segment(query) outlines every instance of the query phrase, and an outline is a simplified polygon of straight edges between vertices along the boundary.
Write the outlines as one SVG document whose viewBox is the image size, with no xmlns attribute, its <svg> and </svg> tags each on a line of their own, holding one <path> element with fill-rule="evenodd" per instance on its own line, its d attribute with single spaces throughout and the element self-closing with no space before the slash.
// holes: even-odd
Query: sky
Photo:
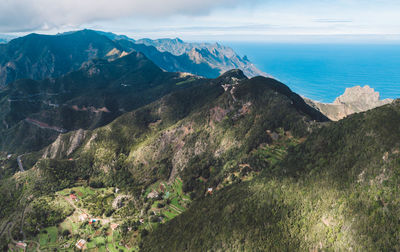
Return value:
<svg viewBox="0 0 400 252">
<path fill-rule="evenodd" d="M 225 41 L 328 41 L 336 40 L 341 41 L 400 41 L 400 0 L 245 0 L 91 0 L 0 0 L 0 33 L 5 34 L 23 35 L 32 32 L 49 34 L 86 28 L 113 32 L 127 35 L 134 38 L 144 38 L 179 37 L 186 40 Z"/>
</svg>

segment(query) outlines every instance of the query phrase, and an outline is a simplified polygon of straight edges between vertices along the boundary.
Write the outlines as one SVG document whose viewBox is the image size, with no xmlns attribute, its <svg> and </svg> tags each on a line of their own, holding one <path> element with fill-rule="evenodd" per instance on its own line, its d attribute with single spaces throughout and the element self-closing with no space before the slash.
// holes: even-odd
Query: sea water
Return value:
<svg viewBox="0 0 400 252">
<path fill-rule="evenodd" d="M 317 101 L 326 102 L 333 102 L 335 98 L 344 93 L 345 89 L 348 87 L 368 85 L 380 93 L 381 98 L 400 98 L 400 44 L 396 45 L 380 44 L 382 45 L 360 44 L 297 44 L 243 43 L 233 42 L 235 43 L 226 43 L 242 56 L 246 55 L 259 69 L 279 80 L 289 86 L 294 92 Z"/>
</svg>

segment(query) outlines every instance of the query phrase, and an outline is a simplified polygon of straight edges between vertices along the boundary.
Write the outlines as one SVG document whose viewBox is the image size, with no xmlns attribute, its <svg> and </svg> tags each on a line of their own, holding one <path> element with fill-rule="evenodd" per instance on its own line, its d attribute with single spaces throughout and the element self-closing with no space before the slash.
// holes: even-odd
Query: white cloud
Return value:
<svg viewBox="0 0 400 252">
<path fill-rule="evenodd" d="M 184 0 L 87 0 L 0 0 L 0 32 L 11 32 L 37 30 L 41 30 L 66 27 L 76 27 L 86 23 L 124 18 L 129 17 L 148 19 L 160 19 L 176 15 L 186 15 L 191 16 L 207 14 L 214 9 L 220 7 L 234 7 L 239 4 L 244 5 L 242 0 L 198 0 L 194 1 Z M 249 4 L 260 1 L 258 0 L 246 1 Z"/>
<path fill-rule="evenodd" d="M 17 35 L 22 35 L 28 32 L 36 32 L 52 34 L 65 31 L 86 28 L 109 31 L 128 35 L 134 38 L 149 37 L 153 38 L 166 37 L 180 37 L 187 40 L 207 40 L 248 39 L 269 40 L 271 36 L 286 36 L 361 35 L 395 35 L 400 33 L 400 0 L 394 0 L 283 0 L 134 0 L 0 0 L 0 33 L 15 32 L 21 31 Z"/>
</svg>

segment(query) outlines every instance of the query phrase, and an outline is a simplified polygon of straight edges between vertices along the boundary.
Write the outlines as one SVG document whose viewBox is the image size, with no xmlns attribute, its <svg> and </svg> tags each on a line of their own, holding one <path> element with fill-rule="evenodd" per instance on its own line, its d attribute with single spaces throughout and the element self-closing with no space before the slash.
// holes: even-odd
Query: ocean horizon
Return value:
<svg viewBox="0 0 400 252">
<path fill-rule="evenodd" d="M 232 47 L 238 54 L 242 56 L 246 55 L 259 69 L 289 86 L 294 92 L 311 99 L 322 102 L 331 103 L 339 96 L 344 93 L 345 89 L 350 87 L 367 85 L 373 88 L 380 93 L 381 99 L 392 98 L 400 98 L 400 44 L 288 44 L 266 43 L 236 42 L 228 42 L 227 45 Z"/>
</svg>

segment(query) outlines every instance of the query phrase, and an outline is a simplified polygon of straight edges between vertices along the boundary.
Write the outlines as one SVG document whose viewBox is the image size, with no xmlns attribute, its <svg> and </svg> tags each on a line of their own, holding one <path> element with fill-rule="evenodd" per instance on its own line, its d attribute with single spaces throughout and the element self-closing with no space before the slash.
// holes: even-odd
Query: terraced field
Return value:
<svg viewBox="0 0 400 252">
<path fill-rule="evenodd" d="M 142 196 L 147 205 L 150 205 L 149 211 L 142 216 L 134 213 L 126 217 L 126 211 L 133 198 L 121 192 L 116 188 L 93 188 L 86 186 L 79 186 L 65 189 L 54 194 L 54 200 L 59 206 L 64 205 L 73 208 L 74 212 L 58 225 L 41 229 L 39 233 L 34 240 L 40 245 L 40 250 L 74 251 L 76 243 L 82 239 L 86 241 L 84 248 L 93 251 L 138 251 L 137 241 L 141 237 L 140 233 L 153 230 L 161 223 L 165 223 L 184 212 L 187 208 L 191 201 L 189 196 L 182 191 L 182 180 L 178 177 L 171 185 L 164 181 L 158 182 L 150 186 Z M 117 209 L 113 209 L 113 205 L 118 205 L 113 201 L 124 200 Z M 126 233 L 134 234 L 132 239 L 126 240 Z M 35 251 L 35 247 L 31 246 L 28 250 Z M 113 210 L 107 213 L 108 208 Z M 132 226 L 132 219 L 135 224 Z M 157 197 L 151 197 L 152 194 Z"/>
</svg>

